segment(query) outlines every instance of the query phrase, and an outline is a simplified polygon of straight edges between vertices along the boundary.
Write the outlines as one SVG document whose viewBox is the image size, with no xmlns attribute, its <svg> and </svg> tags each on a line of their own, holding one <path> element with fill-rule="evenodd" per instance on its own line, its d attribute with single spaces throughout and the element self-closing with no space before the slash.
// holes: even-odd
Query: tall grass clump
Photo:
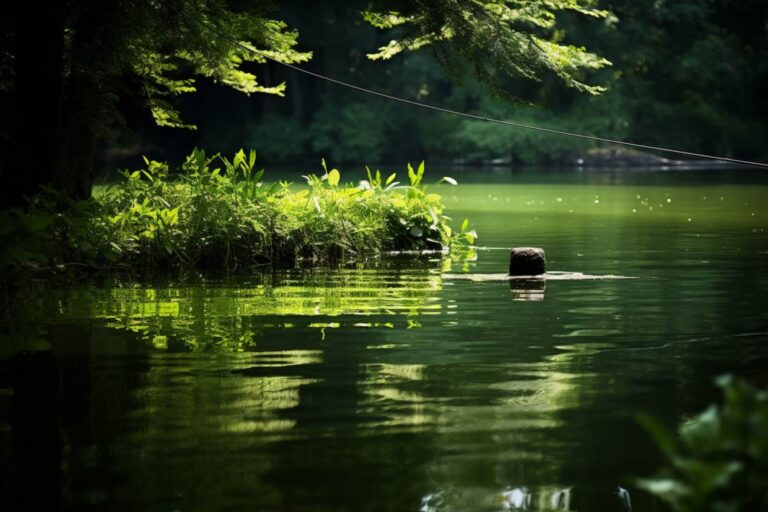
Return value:
<svg viewBox="0 0 768 512">
<path fill-rule="evenodd" d="M 423 185 L 424 163 L 415 169 L 408 164 L 408 184 L 401 184 L 394 173 L 385 177 L 378 171 L 367 170 L 367 179 L 357 184 L 343 184 L 338 169 L 328 169 L 323 161 L 323 175 L 305 175 L 306 186 L 297 187 L 283 181 L 268 183 L 264 181 L 264 170 L 256 170 L 256 153 L 239 150 L 232 159 L 195 150 L 177 171 L 171 172 L 167 164 L 145 159 L 145 168 L 131 172 L 123 172 L 123 183 L 105 188 L 88 201 L 68 202 L 63 213 L 53 214 L 64 199 L 50 188 L 33 198 L 27 213 L 12 215 L 17 219 L 34 217 L 42 219 L 34 227 L 43 226 L 46 238 L 37 252 L 59 266 L 71 264 L 98 267 L 174 268 L 217 268 L 231 270 L 260 265 L 291 266 L 304 262 L 315 264 L 372 257 L 387 251 L 426 250 L 447 250 L 452 246 L 473 244 L 476 235 L 465 221 L 459 233 L 450 228 L 439 195 L 427 191 Z M 455 184 L 452 178 L 442 178 L 447 182 Z"/>
</svg>

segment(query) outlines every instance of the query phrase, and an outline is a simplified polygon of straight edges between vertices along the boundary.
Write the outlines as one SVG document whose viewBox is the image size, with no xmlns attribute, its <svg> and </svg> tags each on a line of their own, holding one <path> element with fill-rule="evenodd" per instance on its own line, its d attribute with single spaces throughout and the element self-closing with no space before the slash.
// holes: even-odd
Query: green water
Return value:
<svg viewBox="0 0 768 512">
<path fill-rule="evenodd" d="M 467 216 L 481 235 L 475 257 L 401 256 L 350 268 L 204 279 L 130 281 L 111 278 L 59 287 L 33 282 L 6 310 L 0 349 L 0 491 L 11 510 L 296 511 L 628 511 L 627 494 L 635 511 L 665 510 L 633 485 L 633 476 L 650 474 L 662 460 L 633 416 L 644 411 L 671 425 L 697 412 L 717 396 L 712 379 L 725 371 L 742 375 L 757 384 L 768 385 L 768 318 L 764 312 L 768 288 L 768 176 L 748 171 L 515 173 L 451 171 L 463 185 L 438 187 L 458 225 Z M 510 248 L 522 244 L 544 247 L 550 270 L 636 278 L 534 282 L 474 281 L 456 277 L 504 273 Z"/>
</svg>

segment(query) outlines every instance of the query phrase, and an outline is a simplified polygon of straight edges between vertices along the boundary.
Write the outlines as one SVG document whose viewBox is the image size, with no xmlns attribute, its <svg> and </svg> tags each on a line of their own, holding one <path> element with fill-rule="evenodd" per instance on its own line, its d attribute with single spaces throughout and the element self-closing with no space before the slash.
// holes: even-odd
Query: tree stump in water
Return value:
<svg viewBox="0 0 768 512">
<path fill-rule="evenodd" d="M 544 274 L 546 263 L 544 250 L 540 248 L 528 247 L 512 248 L 510 257 L 509 276 L 535 276 Z"/>
</svg>

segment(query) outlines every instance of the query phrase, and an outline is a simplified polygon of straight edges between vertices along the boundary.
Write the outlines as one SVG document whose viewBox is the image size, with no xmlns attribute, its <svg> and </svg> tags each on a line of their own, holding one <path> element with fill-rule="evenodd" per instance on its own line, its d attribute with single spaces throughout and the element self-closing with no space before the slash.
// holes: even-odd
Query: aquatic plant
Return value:
<svg viewBox="0 0 768 512">
<path fill-rule="evenodd" d="M 667 459 L 666 466 L 657 477 L 638 481 L 641 487 L 664 500 L 677 512 L 712 511 L 732 512 L 768 510 L 768 391 L 757 390 L 745 382 L 729 376 L 722 376 L 717 382 L 724 392 L 724 403 L 720 407 L 713 405 L 700 414 L 681 424 L 676 437 L 650 418 L 643 418 L 642 422 L 652 434 Z"/>
<path fill-rule="evenodd" d="M 339 169 L 329 169 L 323 160 L 323 174 L 304 176 L 307 186 L 295 187 L 289 182 L 264 182 L 264 169 L 256 169 L 256 152 L 239 150 L 231 159 L 195 149 L 179 170 L 172 173 L 167 164 L 145 159 L 145 168 L 131 172 L 123 171 L 123 182 L 98 191 L 87 201 L 72 201 L 49 188 L 33 198 L 27 214 L 17 214 L 21 220 L 34 216 L 50 220 L 44 226 L 49 240 L 37 263 L 98 267 L 161 268 L 181 267 L 192 268 L 242 269 L 256 265 L 292 266 L 302 262 L 317 264 L 372 257 L 386 251 L 448 250 L 452 246 L 474 243 L 476 234 L 465 220 L 459 233 L 451 229 L 439 195 L 428 191 L 423 185 L 424 162 L 415 169 L 408 164 L 409 184 L 398 183 L 394 173 L 383 179 L 381 172 L 368 170 L 368 179 L 357 184 L 343 183 Z M 67 205 L 63 212 L 53 215 L 63 202 Z M 17 229 L 8 233 L 17 239 Z M 455 184 L 453 178 L 442 178 L 447 182 Z"/>
</svg>

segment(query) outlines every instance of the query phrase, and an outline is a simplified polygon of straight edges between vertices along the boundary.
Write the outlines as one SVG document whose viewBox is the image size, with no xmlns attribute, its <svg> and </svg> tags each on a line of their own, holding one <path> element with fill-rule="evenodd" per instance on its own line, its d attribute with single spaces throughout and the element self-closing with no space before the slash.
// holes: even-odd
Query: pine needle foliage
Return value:
<svg viewBox="0 0 768 512">
<path fill-rule="evenodd" d="M 539 81 L 547 74 L 554 74 L 570 87 L 589 94 L 598 94 L 604 91 L 603 87 L 586 84 L 583 72 L 610 65 L 609 61 L 582 48 L 562 43 L 563 34 L 556 29 L 557 14 L 568 11 L 596 18 L 610 18 L 610 13 L 595 8 L 593 0 L 417 0 L 403 0 L 394 2 L 372 2 L 363 14 L 367 22 L 378 28 L 392 31 L 394 38 L 379 50 L 368 55 L 371 60 L 386 60 L 405 51 L 430 47 L 438 59 L 451 74 L 460 79 L 471 69 L 478 79 L 498 95 L 510 99 L 517 98 L 503 86 L 503 78 L 516 77 Z"/>
<path fill-rule="evenodd" d="M 129 51 L 127 62 L 131 71 L 141 79 L 145 98 L 155 120 L 161 126 L 192 128 L 196 126 L 184 122 L 172 99 L 181 94 L 195 92 L 195 77 L 206 77 L 247 94 L 262 93 L 284 96 L 285 84 L 261 84 L 253 72 L 242 68 L 248 62 L 265 63 L 268 57 L 284 63 L 299 63 L 308 61 L 313 54 L 296 50 L 298 33 L 288 28 L 285 22 L 271 18 L 270 14 L 276 7 L 269 2 L 259 1 L 238 3 L 238 10 L 230 8 L 226 2 L 211 0 L 177 0 L 168 2 L 146 2 L 140 10 L 140 17 L 133 25 L 140 28 L 140 34 L 126 40 L 126 47 Z M 248 50 L 254 47 L 258 52 Z"/>
</svg>

